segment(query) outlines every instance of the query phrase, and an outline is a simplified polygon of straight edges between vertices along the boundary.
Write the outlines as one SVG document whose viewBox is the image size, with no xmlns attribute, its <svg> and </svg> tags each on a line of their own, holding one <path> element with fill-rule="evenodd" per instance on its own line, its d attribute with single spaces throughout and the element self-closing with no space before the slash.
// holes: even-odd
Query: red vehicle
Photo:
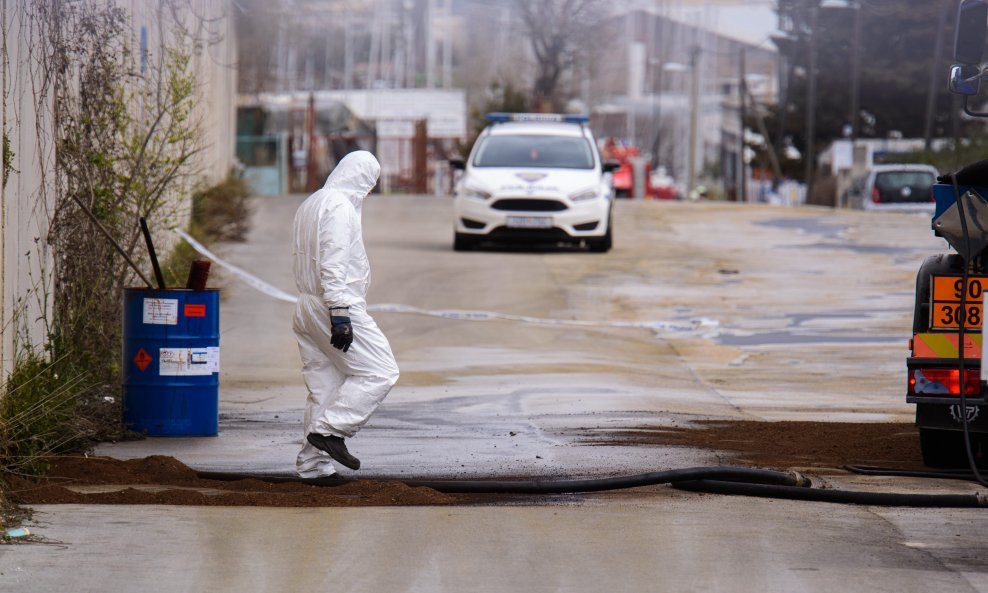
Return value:
<svg viewBox="0 0 988 593">
<path fill-rule="evenodd" d="M 612 138 L 608 138 L 601 150 L 603 159 L 615 161 L 621 166 L 612 175 L 612 185 L 615 197 L 622 198 L 631 198 L 635 196 L 635 179 L 633 159 L 641 156 L 641 151 L 637 147 L 620 144 Z M 657 199 L 677 199 L 679 193 L 671 178 L 663 174 L 653 184 L 652 173 L 648 168 L 647 163 L 642 162 L 641 166 L 645 167 L 644 175 L 646 187 L 644 193 L 646 197 Z"/>
</svg>

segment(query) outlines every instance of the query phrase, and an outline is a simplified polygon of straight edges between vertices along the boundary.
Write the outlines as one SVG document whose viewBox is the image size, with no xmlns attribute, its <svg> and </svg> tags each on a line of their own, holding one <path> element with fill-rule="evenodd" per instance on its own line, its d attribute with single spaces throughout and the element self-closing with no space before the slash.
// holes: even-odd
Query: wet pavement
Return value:
<svg viewBox="0 0 988 593">
<path fill-rule="evenodd" d="M 370 305 L 399 304 L 426 310 L 465 310 L 550 320 L 592 322 L 600 326 L 558 326 L 496 319 L 473 321 L 383 312 L 374 315 L 391 341 L 402 370 L 401 381 L 362 433 L 350 442 L 354 453 L 367 459 L 360 477 L 430 477 L 583 474 L 655 470 L 655 452 L 625 451 L 602 464 L 596 453 L 574 452 L 553 428 L 588 417 L 601 425 L 635 416 L 650 424 L 668 414 L 757 419 L 854 419 L 845 409 L 873 420 L 908 420 L 913 411 L 901 395 L 901 370 L 908 340 L 915 270 L 924 257 L 946 244 L 933 237 L 923 216 L 707 204 L 618 202 L 616 249 L 605 256 L 570 250 L 452 252 L 446 199 L 375 195 L 367 202 L 365 224 L 374 277 Z M 98 452 L 122 458 L 144 456 L 152 449 L 204 470 L 290 473 L 301 439 L 300 408 L 305 392 L 290 323 L 293 307 L 226 276 L 222 310 L 221 433 L 216 439 L 156 439 L 101 447 Z M 294 293 L 287 243 L 291 217 L 302 196 L 258 200 L 249 242 L 222 246 L 221 256 L 282 290 Z M 861 238 L 913 254 L 911 262 L 898 264 L 881 253 L 804 250 L 822 240 L 853 243 Z M 613 322 L 649 322 L 674 330 L 605 327 Z M 703 452 L 686 454 L 683 463 L 703 463 Z"/>
<path fill-rule="evenodd" d="M 542 319 L 588 321 L 596 325 L 551 325 L 502 319 L 464 320 L 393 311 L 373 314 L 392 344 L 403 375 L 384 405 L 349 446 L 363 461 L 360 478 L 594 477 L 711 464 L 715 453 L 678 447 L 580 444 L 586 433 L 711 419 L 910 422 L 913 411 L 902 395 L 916 269 L 925 257 L 946 249 L 921 215 L 709 204 L 618 202 L 614 251 L 601 255 L 569 250 L 453 252 L 448 198 L 373 195 L 365 207 L 365 236 L 374 273 L 370 304 L 400 304 L 428 311 L 468 310 Z M 0 549 L 0 590 L 47 591 L 72 572 L 82 590 L 118 591 L 235 590 L 447 591 L 752 590 L 988 591 L 988 564 L 982 539 L 988 520 L 985 511 L 882 509 L 722 497 L 650 488 L 615 494 L 555 498 L 489 507 L 334 509 L 235 509 L 41 506 L 35 529 L 58 546 L 17 546 Z M 101 445 L 96 453 L 120 458 L 171 455 L 199 470 L 289 474 L 301 441 L 301 407 L 306 395 L 290 323 L 293 308 L 221 273 L 215 280 L 223 283 L 219 437 L 161 438 Z M 292 215 L 302 196 L 257 199 L 249 242 L 219 246 L 219 255 L 283 290 L 293 292 L 288 241 Z M 828 485 L 948 492 L 976 492 L 970 484 L 864 479 L 835 472 L 826 478 Z M 653 328 L 606 326 L 617 321 L 648 322 Z"/>
</svg>

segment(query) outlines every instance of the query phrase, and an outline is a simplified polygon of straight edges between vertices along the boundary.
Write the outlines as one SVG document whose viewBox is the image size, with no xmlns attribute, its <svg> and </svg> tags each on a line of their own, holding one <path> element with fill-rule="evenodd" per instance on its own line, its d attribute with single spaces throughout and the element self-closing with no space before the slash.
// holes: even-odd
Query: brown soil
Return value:
<svg viewBox="0 0 988 593">
<path fill-rule="evenodd" d="M 688 427 L 664 427 L 609 430 L 605 432 L 582 431 L 585 443 L 603 445 L 671 445 L 720 451 L 724 463 L 783 468 L 838 468 L 850 465 L 865 465 L 923 470 L 917 429 L 911 424 L 891 423 L 768 422 L 747 421 L 700 421 Z"/>
<path fill-rule="evenodd" d="M 413 488 L 396 481 L 355 481 L 337 486 L 320 486 L 298 483 L 271 483 L 254 479 L 227 481 L 203 479 L 193 470 L 171 457 L 154 456 L 146 458 L 122 461 L 103 457 L 58 457 L 52 459 L 47 476 L 43 479 L 16 477 L 6 478 L 8 489 L 6 493 L 11 501 L 18 504 L 159 504 L 225 506 L 321 507 L 440 505 L 458 502 L 458 498 L 426 488 Z M 108 492 L 80 492 L 75 489 L 94 486 L 121 486 Z"/>
<path fill-rule="evenodd" d="M 299 483 L 272 483 L 254 479 L 227 481 L 200 478 L 195 471 L 171 457 L 156 456 L 124 461 L 101 457 L 53 457 L 46 478 L 6 477 L 6 497 L 15 504 L 159 504 L 229 506 L 320 507 L 434 505 L 492 502 L 496 497 L 448 495 L 428 488 L 412 487 L 397 481 L 357 480 L 337 486 L 317 486 Z M 583 445 L 649 446 L 667 445 L 716 450 L 719 463 L 779 468 L 838 468 L 848 465 L 869 465 L 922 470 L 917 430 L 910 424 L 797 422 L 701 421 L 686 427 L 631 428 L 614 430 L 584 429 L 579 431 Z M 106 492 L 81 492 L 104 485 Z"/>
</svg>

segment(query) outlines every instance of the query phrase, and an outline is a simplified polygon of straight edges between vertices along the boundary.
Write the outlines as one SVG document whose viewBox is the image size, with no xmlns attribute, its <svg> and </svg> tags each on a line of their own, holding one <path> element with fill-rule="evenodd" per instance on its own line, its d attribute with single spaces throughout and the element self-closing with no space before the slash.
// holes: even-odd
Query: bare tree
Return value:
<svg viewBox="0 0 988 593">
<path fill-rule="evenodd" d="M 240 91 L 246 93 L 257 93 L 272 90 L 276 82 L 278 45 L 282 37 L 281 28 L 286 26 L 283 20 L 283 8 L 280 2 L 271 2 L 267 0 L 240 0 L 234 3 L 235 24 L 239 41 L 237 45 L 238 57 L 238 83 Z"/>
<path fill-rule="evenodd" d="M 603 35 L 603 30 L 609 14 L 609 3 L 604 0 L 543 0 L 536 2 L 528 0 L 515 0 L 525 31 L 529 38 L 536 63 L 536 75 L 533 91 L 536 102 L 549 101 L 554 108 L 560 108 L 564 99 L 560 86 L 564 74 L 582 64 L 587 64 Z"/>
</svg>

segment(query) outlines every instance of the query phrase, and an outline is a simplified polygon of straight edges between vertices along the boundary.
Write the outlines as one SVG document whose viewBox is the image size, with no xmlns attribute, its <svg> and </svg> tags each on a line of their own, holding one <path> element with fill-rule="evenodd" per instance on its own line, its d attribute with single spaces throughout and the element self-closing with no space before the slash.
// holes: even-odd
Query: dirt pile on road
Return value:
<svg viewBox="0 0 988 593">
<path fill-rule="evenodd" d="M 153 456 L 144 459 L 120 460 L 102 457 L 58 457 L 51 460 L 48 474 L 43 478 L 7 477 L 8 495 L 11 501 L 20 504 L 152 504 L 232 506 L 320 507 L 444 505 L 457 502 L 457 498 L 426 488 L 413 488 L 396 481 L 367 481 L 357 480 L 337 486 L 318 486 L 296 482 L 272 483 L 256 479 L 228 480 L 202 479 L 195 471 L 171 457 Z"/>
<path fill-rule="evenodd" d="M 273 483 L 257 479 L 229 480 L 207 479 L 172 457 L 154 456 L 142 459 L 120 460 L 102 457 L 53 457 L 46 478 L 7 477 L 7 498 L 15 504 L 157 504 L 231 506 L 326 507 L 439 505 L 478 502 L 480 498 L 445 494 L 429 488 L 411 487 L 399 481 L 357 480 L 334 486 L 318 486 L 296 482 Z M 779 468 L 839 468 L 849 465 L 869 465 L 922 470 L 917 431 L 911 424 L 884 423 L 770 422 L 746 421 L 696 421 L 684 426 L 637 427 L 622 429 L 585 428 L 578 431 L 582 445 L 637 446 L 680 446 L 717 451 L 719 463 Z"/>
<path fill-rule="evenodd" d="M 583 432 L 586 443 L 614 445 L 671 445 L 722 451 L 724 463 L 783 468 L 839 468 L 849 465 L 866 465 L 923 470 L 917 429 L 911 424 L 891 423 L 771 422 L 749 421 L 698 421 L 687 427 L 641 427 L 613 430 Z"/>
</svg>

